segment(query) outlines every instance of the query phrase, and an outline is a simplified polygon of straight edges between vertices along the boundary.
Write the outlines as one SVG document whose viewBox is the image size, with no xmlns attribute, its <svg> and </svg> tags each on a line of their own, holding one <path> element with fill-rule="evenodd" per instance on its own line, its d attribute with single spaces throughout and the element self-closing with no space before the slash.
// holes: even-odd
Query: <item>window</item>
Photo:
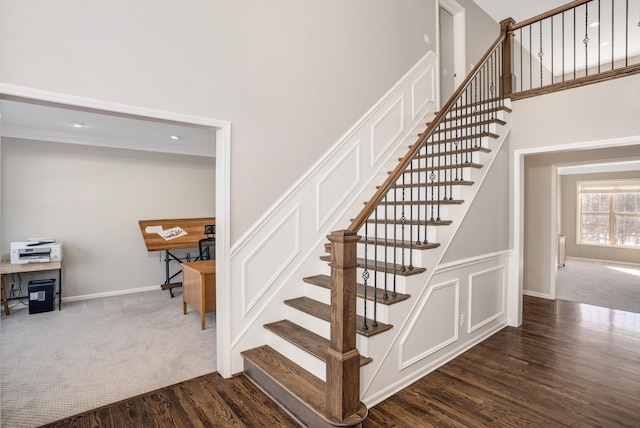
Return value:
<svg viewBox="0 0 640 428">
<path fill-rule="evenodd" d="M 640 248 L 640 180 L 613 180 L 609 181 L 586 181 L 578 182 L 578 244 L 620 246 Z"/>
</svg>

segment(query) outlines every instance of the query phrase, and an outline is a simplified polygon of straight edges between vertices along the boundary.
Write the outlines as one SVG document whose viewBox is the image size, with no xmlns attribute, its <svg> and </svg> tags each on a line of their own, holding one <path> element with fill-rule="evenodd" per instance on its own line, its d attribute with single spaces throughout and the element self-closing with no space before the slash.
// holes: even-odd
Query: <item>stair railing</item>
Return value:
<svg viewBox="0 0 640 428">
<path fill-rule="evenodd" d="M 347 229 L 363 236 L 365 260 L 359 263 L 364 270 L 362 277 L 365 286 L 364 329 L 369 329 L 366 298 L 373 298 L 373 311 L 371 325 L 377 326 L 377 300 L 388 298 L 389 293 L 396 294 L 396 275 L 408 275 L 414 270 L 414 250 L 429 248 L 438 245 L 430 242 L 431 227 L 449 223 L 441 219 L 442 206 L 461 202 L 454 199 L 454 186 L 465 183 L 464 169 L 474 166 L 472 155 L 481 148 L 483 138 L 492 135 L 489 125 L 504 104 L 505 85 L 503 61 L 507 29 L 512 20 L 502 22 L 500 35 L 449 100 L 412 146 Z M 388 253 L 385 247 L 395 247 L 396 251 Z M 367 290 L 372 290 L 375 296 L 367 296 Z"/>
<path fill-rule="evenodd" d="M 519 99 L 618 77 L 622 74 L 632 74 L 640 72 L 640 3 L 635 0 L 577 0 L 509 27 L 512 36 L 513 52 L 513 59 L 510 63 L 513 77 L 512 99 Z"/>
<path fill-rule="evenodd" d="M 640 72 L 640 56 L 630 41 L 636 39 L 638 29 L 630 27 L 629 0 L 577 0 L 518 24 L 510 18 L 502 21 L 500 35 L 397 165 L 345 231 L 334 232 L 330 235 L 332 276 L 331 307 L 331 360 L 327 366 L 327 408 L 336 420 L 346 420 L 358 416 L 359 388 L 359 368 L 355 346 L 356 314 L 356 267 L 361 267 L 364 286 L 363 329 L 368 329 L 367 299 L 373 300 L 371 327 L 377 327 L 377 301 L 396 294 L 396 276 L 420 270 L 413 266 L 414 251 L 439 245 L 430 243 L 432 227 L 448 223 L 440 217 L 443 206 L 462 202 L 455 200 L 453 187 L 469 183 L 463 175 L 465 169 L 474 166 L 472 154 L 482 148 L 482 141 L 492 136 L 490 125 L 507 98 L 516 99 Z M 574 48 L 573 70 L 568 72 L 563 67 L 561 77 L 545 82 L 545 74 L 557 74 L 557 48 L 548 48 L 552 64 L 545 61 L 546 52 L 545 43 L 550 46 L 563 46 L 567 43 L 563 33 L 562 42 L 557 43 L 558 21 L 564 32 L 567 15 L 571 15 L 574 24 L 580 21 L 583 29 L 584 57 L 580 61 Z M 602 61 L 602 48 L 597 51 L 597 62 L 594 66 L 589 60 L 591 39 L 602 46 L 603 4 L 611 9 L 611 21 L 608 25 L 613 45 L 624 45 L 624 56 L 616 55 L 612 45 L 610 60 Z M 598 23 L 597 37 L 592 39 L 589 18 L 597 8 Z M 613 26 L 625 25 L 625 38 L 616 41 Z M 363 259 L 357 257 L 356 244 L 364 242 Z M 575 25 L 571 31 L 575 46 L 580 34 Z M 534 84 L 534 65 L 538 66 L 539 84 Z M 561 62 L 565 68 L 567 60 L 563 50 Z M 580 76 L 579 62 L 583 63 L 584 76 Z M 537 29 L 538 45 L 532 40 Z M 620 14 L 624 10 L 624 19 L 614 18 Z M 553 29 L 545 36 L 546 26 Z M 397 249 L 389 254 L 388 247 Z"/>
<path fill-rule="evenodd" d="M 453 203 L 453 186 L 464 181 L 463 169 L 473 164 L 471 154 L 480 147 L 482 138 L 490 133 L 489 122 L 504 103 L 503 57 L 508 23 L 502 25 L 501 34 L 454 94 L 409 150 L 347 230 L 334 232 L 330 235 L 332 280 L 331 301 L 331 334 L 327 372 L 327 410 L 337 421 L 353 418 L 358 411 L 360 368 L 358 362 L 359 355 L 355 345 L 356 323 L 356 267 L 364 267 L 363 278 L 365 284 L 364 329 L 369 329 L 366 310 L 368 286 L 373 289 L 373 327 L 377 326 L 377 299 L 384 299 L 396 292 L 396 276 L 413 270 L 413 250 L 430 246 L 427 226 L 440 224 L 440 205 Z M 385 247 L 381 252 L 375 248 L 382 243 L 399 248 L 389 258 Z M 357 259 L 357 241 L 364 242 L 365 263 Z M 388 230 L 399 222 L 400 232 L 395 226 Z"/>
</svg>

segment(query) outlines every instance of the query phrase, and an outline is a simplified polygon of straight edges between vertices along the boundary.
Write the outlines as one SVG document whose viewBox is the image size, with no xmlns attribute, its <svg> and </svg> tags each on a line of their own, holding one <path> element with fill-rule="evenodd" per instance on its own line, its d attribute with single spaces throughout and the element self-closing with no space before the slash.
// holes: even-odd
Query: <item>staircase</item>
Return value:
<svg viewBox="0 0 640 428">
<path fill-rule="evenodd" d="M 511 19 L 501 22 L 501 34 L 456 92 L 416 140 L 346 229 L 330 233 L 316 274 L 300 279 L 304 292 L 300 296 L 284 299 L 287 317 L 264 325 L 271 345 L 263 345 L 243 352 L 245 374 L 302 425 L 312 427 L 361 426 L 367 414 L 367 408 L 360 400 L 360 381 L 373 379 L 384 366 L 381 362 L 372 371 L 367 368 L 386 359 L 398 338 L 392 331 L 405 325 L 413 310 L 420 311 L 422 307 L 409 303 L 429 290 L 431 280 L 509 131 L 510 96 L 514 93 L 512 36 L 517 27 Z M 576 2 L 525 22 L 524 26 L 591 2 L 586 0 Z M 631 64 L 625 71 L 640 72 L 640 67 Z M 452 324 L 463 324 L 464 314 L 459 322 L 454 316 Z M 395 359 L 385 367 L 399 365 Z M 557 86 L 561 91 L 566 86 L 562 83 Z"/>
<path fill-rule="evenodd" d="M 360 426 L 367 414 L 366 406 L 359 401 L 361 369 L 378 356 L 361 356 L 358 349 L 370 349 L 369 341 L 395 328 L 387 319 L 399 317 L 393 307 L 411 299 L 410 277 L 421 277 L 420 282 L 426 284 L 454 235 L 455 227 L 463 218 L 496 152 L 508 132 L 508 101 L 501 96 L 499 62 L 502 45 L 499 39 L 457 92 L 408 149 L 407 153 L 346 230 L 332 233 L 320 259 L 332 268 L 320 266 L 318 274 L 300 279 L 308 286 L 306 295 L 284 300 L 290 317 L 263 325 L 282 352 L 266 344 L 243 352 L 245 374 L 267 393 L 300 424 L 311 427 Z"/>
</svg>

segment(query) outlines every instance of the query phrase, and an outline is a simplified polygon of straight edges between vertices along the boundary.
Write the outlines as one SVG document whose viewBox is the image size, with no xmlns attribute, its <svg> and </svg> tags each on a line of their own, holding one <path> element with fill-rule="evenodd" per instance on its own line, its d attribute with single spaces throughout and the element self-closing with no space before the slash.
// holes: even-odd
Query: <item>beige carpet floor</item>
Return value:
<svg viewBox="0 0 640 428">
<path fill-rule="evenodd" d="M 216 328 L 215 313 L 207 314 L 207 329 L 201 331 L 199 314 L 189 307 L 187 315 L 183 315 L 180 290 L 174 299 L 170 298 L 169 292 L 159 290 L 83 301 L 63 303 L 62 310 L 29 315 L 26 308 L 12 310 L 8 317 L 2 312 L 0 326 L 1 346 L 0 357 L 0 381 L 1 426 L 7 428 L 30 428 L 205 374 L 216 370 Z"/>
<path fill-rule="evenodd" d="M 559 299 L 599 306 L 631 312 L 640 313 L 640 267 L 625 265 L 619 265 L 614 263 L 592 262 L 581 259 L 567 259 L 565 267 L 558 267 L 556 286 L 556 297 Z"/>
</svg>

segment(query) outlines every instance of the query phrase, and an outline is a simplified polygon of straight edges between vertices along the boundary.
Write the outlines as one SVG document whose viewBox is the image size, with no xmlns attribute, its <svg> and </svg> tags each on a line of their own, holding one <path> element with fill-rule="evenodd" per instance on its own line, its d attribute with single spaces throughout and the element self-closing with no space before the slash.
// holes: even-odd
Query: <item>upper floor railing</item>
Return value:
<svg viewBox="0 0 640 428">
<path fill-rule="evenodd" d="M 578 0 L 535 17 L 516 24 L 510 23 L 507 30 L 511 36 L 511 59 L 506 65 L 510 71 L 513 98 L 520 98 L 617 77 L 622 73 L 634 73 L 640 71 L 640 0 Z"/>
</svg>

